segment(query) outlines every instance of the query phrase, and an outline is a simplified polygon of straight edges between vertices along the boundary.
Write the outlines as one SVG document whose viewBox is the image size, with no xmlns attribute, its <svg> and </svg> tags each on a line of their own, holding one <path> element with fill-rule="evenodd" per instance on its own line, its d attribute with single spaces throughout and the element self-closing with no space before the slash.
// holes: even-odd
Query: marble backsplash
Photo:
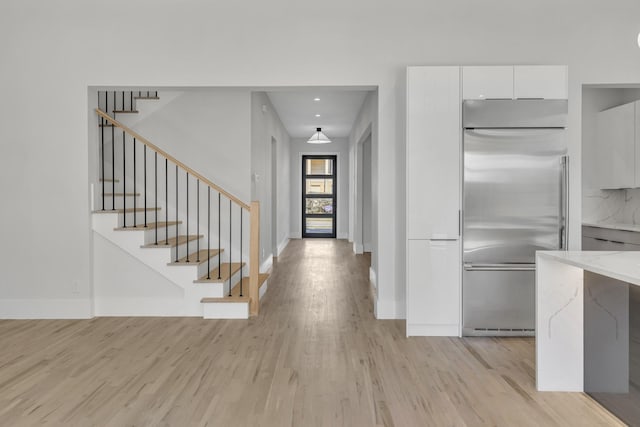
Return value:
<svg viewBox="0 0 640 427">
<path fill-rule="evenodd" d="M 583 222 L 602 222 L 609 223 L 640 224 L 640 188 L 638 189 L 602 190 L 583 190 L 583 203 L 582 210 Z"/>
</svg>

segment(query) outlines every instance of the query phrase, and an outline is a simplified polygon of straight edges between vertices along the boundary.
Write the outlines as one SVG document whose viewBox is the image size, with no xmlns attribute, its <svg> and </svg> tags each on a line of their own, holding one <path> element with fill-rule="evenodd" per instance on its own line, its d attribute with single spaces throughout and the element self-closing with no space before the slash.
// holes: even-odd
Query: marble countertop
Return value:
<svg viewBox="0 0 640 427">
<path fill-rule="evenodd" d="M 535 255 L 548 259 L 561 262 L 581 268 L 588 271 L 640 286 L 640 251 L 626 251 L 622 252 L 608 251 L 538 251 Z"/>
<path fill-rule="evenodd" d="M 636 232 L 640 232 L 640 225 L 634 224 L 615 223 L 599 222 L 583 222 L 582 225 L 585 226 L 601 228 L 620 230 Z"/>
</svg>

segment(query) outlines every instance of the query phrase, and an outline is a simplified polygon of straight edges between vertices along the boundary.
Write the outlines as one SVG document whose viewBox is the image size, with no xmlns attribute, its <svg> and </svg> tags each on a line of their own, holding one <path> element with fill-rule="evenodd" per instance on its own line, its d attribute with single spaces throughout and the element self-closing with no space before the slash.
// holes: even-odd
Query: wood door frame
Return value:
<svg viewBox="0 0 640 427">
<path fill-rule="evenodd" d="M 301 234 L 302 238 L 337 238 L 337 180 L 338 158 L 337 154 L 302 154 L 301 159 Z M 333 180 L 332 191 L 333 206 L 332 213 L 332 233 L 306 233 L 306 200 L 307 196 L 306 191 L 306 179 L 308 178 L 306 174 L 306 159 L 325 159 L 333 161 L 333 173 L 330 178 Z M 316 178 L 321 179 L 324 177 L 328 177 L 330 175 L 312 175 L 311 178 Z"/>
</svg>

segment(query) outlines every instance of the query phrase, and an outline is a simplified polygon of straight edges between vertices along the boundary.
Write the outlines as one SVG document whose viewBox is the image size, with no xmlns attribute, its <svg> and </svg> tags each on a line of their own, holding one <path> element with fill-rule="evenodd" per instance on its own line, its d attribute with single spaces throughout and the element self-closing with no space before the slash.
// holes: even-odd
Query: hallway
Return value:
<svg viewBox="0 0 640 427">
<path fill-rule="evenodd" d="M 17 426 L 44 423 L 51 425 L 284 426 L 370 426 L 581 425 L 618 425 L 615 420 L 584 394 L 540 393 L 535 392 L 533 339 L 453 338 L 405 338 L 404 320 L 375 321 L 368 279 L 368 257 L 353 254 L 348 241 L 328 239 L 292 240 L 276 262 L 259 317 L 248 321 L 183 318 L 97 318 L 90 320 L 0 321 L 0 424 Z"/>
</svg>

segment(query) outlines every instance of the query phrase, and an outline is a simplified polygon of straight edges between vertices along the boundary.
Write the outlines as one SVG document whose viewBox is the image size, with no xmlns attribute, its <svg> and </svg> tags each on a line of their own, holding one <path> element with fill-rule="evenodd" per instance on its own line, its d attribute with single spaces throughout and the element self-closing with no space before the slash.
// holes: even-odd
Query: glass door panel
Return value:
<svg viewBox="0 0 640 427">
<path fill-rule="evenodd" d="M 336 168 L 337 156 L 320 155 L 303 156 L 302 163 L 302 222 L 303 228 L 302 237 L 336 237 Z"/>
</svg>

